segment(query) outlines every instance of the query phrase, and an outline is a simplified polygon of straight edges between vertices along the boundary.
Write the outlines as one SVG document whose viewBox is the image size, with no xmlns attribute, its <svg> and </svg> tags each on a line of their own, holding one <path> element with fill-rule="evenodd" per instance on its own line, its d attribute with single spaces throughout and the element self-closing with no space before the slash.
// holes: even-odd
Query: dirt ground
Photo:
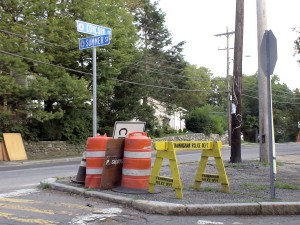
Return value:
<svg viewBox="0 0 300 225">
<path fill-rule="evenodd" d="M 270 187 L 270 169 L 269 165 L 264 165 L 257 161 L 244 161 L 241 163 L 235 164 L 229 163 L 225 163 L 225 168 L 229 183 L 230 193 L 221 192 L 221 183 L 214 183 L 202 182 L 200 190 L 193 189 L 193 185 L 196 173 L 198 162 L 178 164 L 183 187 L 183 199 L 176 198 L 175 192 L 171 187 L 159 186 L 155 185 L 155 193 L 149 193 L 141 194 L 135 193 L 131 194 L 120 192 L 115 189 L 109 190 L 105 190 L 97 189 L 96 191 L 107 193 L 115 195 L 119 195 L 135 199 L 140 199 L 185 204 L 202 204 L 225 203 L 265 202 L 271 201 L 284 202 L 298 202 L 300 198 L 300 164 L 284 163 L 281 162 L 277 163 L 277 171 L 275 183 L 275 198 L 271 198 Z M 215 162 L 209 162 L 206 167 L 206 173 L 213 174 L 217 173 Z M 160 171 L 160 176 L 171 177 L 171 172 L 169 166 L 163 166 Z M 67 184 L 80 187 L 85 186 L 71 182 L 71 177 L 57 181 Z"/>
</svg>

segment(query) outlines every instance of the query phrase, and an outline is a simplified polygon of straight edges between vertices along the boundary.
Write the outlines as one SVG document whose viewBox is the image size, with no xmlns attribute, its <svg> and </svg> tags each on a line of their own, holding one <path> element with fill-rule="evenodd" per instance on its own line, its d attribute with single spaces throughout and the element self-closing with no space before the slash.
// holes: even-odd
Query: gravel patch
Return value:
<svg viewBox="0 0 300 225">
<path fill-rule="evenodd" d="M 224 162 L 226 172 L 228 177 L 230 188 L 230 193 L 225 193 L 221 191 L 221 184 L 217 183 L 212 183 L 202 182 L 200 191 L 192 189 L 198 165 L 199 162 L 178 164 L 183 187 L 183 199 L 177 199 L 173 188 L 155 185 L 155 193 L 135 194 L 130 194 L 119 192 L 112 190 L 103 190 L 99 189 L 93 190 L 104 193 L 131 198 L 135 200 L 143 200 L 158 201 L 182 204 L 204 204 L 235 203 L 258 202 L 299 202 L 300 198 L 300 164 L 278 163 L 275 185 L 275 199 L 271 199 L 270 188 L 270 171 L 269 166 L 256 161 L 242 161 L 244 162 L 235 164 Z M 57 182 L 84 188 L 84 185 L 73 183 L 71 177 L 58 179 Z M 206 167 L 206 173 L 217 174 L 215 163 L 209 161 Z M 160 172 L 160 176 L 172 177 L 169 166 L 162 166 Z"/>
</svg>

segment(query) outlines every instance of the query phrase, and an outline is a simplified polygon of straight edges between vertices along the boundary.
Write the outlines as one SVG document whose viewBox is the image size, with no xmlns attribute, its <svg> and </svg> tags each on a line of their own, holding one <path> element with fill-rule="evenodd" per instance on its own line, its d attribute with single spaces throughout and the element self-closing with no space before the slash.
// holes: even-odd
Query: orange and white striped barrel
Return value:
<svg viewBox="0 0 300 225">
<path fill-rule="evenodd" d="M 148 189 L 148 186 L 151 169 L 151 140 L 145 132 L 133 132 L 128 135 L 125 139 L 123 160 L 122 177 L 121 185 L 123 188 L 136 189 Z"/>
<path fill-rule="evenodd" d="M 88 188 L 100 188 L 101 180 L 102 173 L 104 164 L 107 141 L 112 138 L 111 137 L 107 137 L 106 134 L 103 136 L 90 137 L 87 139 L 86 156 L 86 168 L 85 187 Z"/>
</svg>

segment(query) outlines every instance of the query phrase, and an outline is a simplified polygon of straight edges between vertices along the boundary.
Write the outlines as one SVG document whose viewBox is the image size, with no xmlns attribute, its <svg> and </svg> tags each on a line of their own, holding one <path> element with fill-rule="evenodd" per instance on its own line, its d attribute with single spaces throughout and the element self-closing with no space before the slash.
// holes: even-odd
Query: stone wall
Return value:
<svg viewBox="0 0 300 225">
<path fill-rule="evenodd" d="M 175 136 L 161 138 L 157 138 L 153 140 L 158 141 L 164 140 L 167 141 L 222 141 L 223 145 L 226 144 L 228 144 L 228 136 L 224 135 L 220 135 L 216 134 L 207 135 L 200 133 L 193 133 L 191 134 L 190 134 Z"/>
<path fill-rule="evenodd" d="M 80 144 L 76 145 L 61 141 L 41 141 L 39 142 L 24 142 L 25 149 L 28 157 L 28 159 L 39 159 L 54 158 L 58 158 L 76 156 L 82 156 L 82 154 L 85 150 L 86 144 Z M 169 137 L 153 139 L 153 142 L 162 140 L 169 141 L 222 141 L 223 144 L 227 144 L 228 140 L 227 136 L 222 136 L 214 134 L 207 136 L 203 134 L 199 133 L 192 133 L 194 134 L 189 134 Z"/>
<path fill-rule="evenodd" d="M 82 154 L 85 150 L 85 144 L 77 144 L 79 145 L 72 144 L 62 141 L 41 141 L 39 142 L 24 142 L 24 146 L 28 157 L 28 159 L 37 159 L 56 158 L 60 158 L 74 156 L 81 156 Z"/>
</svg>

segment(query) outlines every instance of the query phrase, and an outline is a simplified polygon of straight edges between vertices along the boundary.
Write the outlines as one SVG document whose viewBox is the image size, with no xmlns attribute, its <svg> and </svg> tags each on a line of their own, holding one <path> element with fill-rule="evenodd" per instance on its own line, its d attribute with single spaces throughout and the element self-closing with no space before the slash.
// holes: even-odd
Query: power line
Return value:
<svg viewBox="0 0 300 225">
<path fill-rule="evenodd" d="M 290 104 L 295 105 L 293 104 L 297 105 L 300 105 L 300 103 L 290 102 L 286 102 L 276 101 L 272 101 L 273 103 L 284 104 Z M 260 99 L 258 97 L 245 94 L 242 94 L 242 95 L 253 99 L 258 99 L 256 100 Z"/>
<path fill-rule="evenodd" d="M 156 63 L 146 62 L 142 62 L 144 63 L 152 66 L 152 68 L 148 68 L 148 71 L 156 73 L 159 72 L 159 74 L 164 75 L 177 77 L 182 78 L 186 78 L 197 81 L 205 81 L 210 82 L 214 80 L 215 82 L 216 80 L 225 81 L 224 78 L 200 78 L 196 76 L 189 76 L 173 73 L 164 72 L 160 72 L 160 68 L 170 69 L 180 71 L 186 70 L 184 71 L 190 71 L 194 72 L 191 68 L 185 69 L 187 68 L 181 69 L 164 66 L 158 65 Z M 137 66 L 141 61 L 140 61 L 131 66 L 131 67 L 145 71 L 145 69 L 143 69 Z M 197 71 L 195 71 L 196 72 L 197 74 Z M 160 67 L 157 67 L 158 66 Z"/>
<path fill-rule="evenodd" d="M 61 47 L 66 49 L 68 47 L 61 45 L 57 44 L 42 40 L 38 38 L 35 38 L 22 35 L 11 32 L 6 30 L 0 29 L 0 31 L 9 35 L 11 35 L 15 36 L 19 38 L 31 39 L 36 41 L 37 42 L 47 45 L 57 47 Z"/>
<path fill-rule="evenodd" d="M 35 38 L 26 36 L 9 31 L 1 29 L 0 30 L 0 31 L 9 35 L 12 35 L 17 37 L 20 38 L 35 40 L 37 42 L 42 44 L 56 47 L 60 47 L 65 49 L 69 49 L 65 46 L 54 43 L 42 40 L 42 38 Z M 182 75 L 164 72 L 159 74 L 165 75 L 177 77 L 182 78 L 186 78 L 188 77 Z M 193 78 L 193 76 L 188 78 L 197 81 L 205 81 L 209 82 L 211 81 L 208 77 L 207 79 L 203 78 L 197 78 L 199 77 Z M 182 69 L 164 66 L 162 66 L 160 65 L 161 68 L 170 69 L 177 71 L 182 71 Z M 169 60 L 164 60 L 164 62 L 168 62 L 174 64 L 182 65 L 182 64 L 178 62 L 174 62 Z M 150 71 L 155 72 L 159 71 L 158 67 L 157 69 L 150 69 Z M 152 64 L 149 62 L 146 64 L 155 65 L 157 64 Z M 216 80 L 222 80 L 223 82 L 223 79 L 213 79 Z M 135 64 L 137 65 L 140 61 L 139 62 Z M 139 67 L 134 67 L 137 68 Z M 208 67 L 207 69 L 209 70 Z M 20 26 L 22 26 L 21 24 Z"/>
<path fill-rule="evenodd" d="M 194 90 L 188 89 L 184 89 L 168 87 L 159 86 L 153 85 L 143 84 L 135 82 L 122 80 L 113 78 L 111 78 L 109 79 L 115 80 L 121 82 L 133 84 L 140 85 L 148 87 L 153 87 L 162 89 L 173 90 L 179 91 L 196 92 L 207 92 L 214 93 L 214 91 L 195 89 Z M 225 93 L 227 91 L 220 91 Z"/>
<path fill-rule="evenodd" d="M 123 80 L 114 78 L 110 78 L 108 79 L 113 80 L 119 82 L 132 84 L 142 86 L 156 88 L 171 90 L 179 91 L 196 92 L 203 92 L 214 93 L 214 91 L 205 90 L 197 89 L 192 90 L 188 89 L 184 89 L 167 87 L 154 85 L 145 84 L 136 82 Z M 26 57 L 0 50 L 0 53 L 13 56 L 16 57 L 25 59 L 50 66 L 51 66 L 66 70 L 83 74 L 88 75 L 92 75 L 92 73 L 83 72 L 83 71 L 76 70 L 61 66 L 45 62 Z M 285 102 L 273 101 L 274 103 L 285 104 L 293 104 L 300 105 L 300 103 Z M 251 98 L 258 99 L 258 97 L 251 96 L 246 94 L 241 94 L 244 96 Z M 226 90 L 222 90 L 220 91 L 217 92 L 226 93 Z M 2 70 L 1 71 L 8 74 L 10 74 L 9 73 Z"/>
<path fill-rule="evenodd" d="M 20 38 L 31 39 L 43 44 L 58 47 L 67 48 L 66 46 L 60 45 L 42 40 L 38 38 L 34 38 L 18 34 L 11 32 L 6 30 L 0 29 L 0 31 Z M 205 81 L 209 82 L 211 81 L 208 77 L 207 79 L 201 78 L 193 78 L 177 74 L 167 73 L 168 72 L 164 72 L 159 74 L 165 75 L 177 77 L 182 78 L 187 78 L 198 81 Z M 179 71 L 182 71 L 182 69 L 175 68 L 164 66 L 159 66 L 162 68 L 171 69 Z M 155 69 L 150 69 L 150 71 L 155 72 L 159 71 L 159 68 L 153 68 Z M 166 60 L 164 61 L 167 62 L 171 62 L 175 64 L 180 64 L 178 63 Z M 147 62 L 147 64 L 154 65 L 156 65 L 149 62 Z M 136 66 L 139 62 L 135 64 Z M 133 68 L 137 68 L 139 67 L 135 67 Z"/>
<path fill-rule="evenodd" d="M 300 100 L 300 98 L 298 98 L 292 97 L 293 93 L 289 92 L 280 92 L 272 90 L 273 95 L 273 99 L 276 98 L 290 99 L 293 100 Z M 244 91 L 252 93 L 258 93 L 258 90 L 250 89 L 243 89 L 243 91 Z M 283 93 L 288 95 L 280 95 L 280 93 Z M 276 94 L 277 93 L 279 94 Z"/>
<path fill-rule="evenodd" d="M 141 86 L 157 88 L 169 90 L 181 91 L 192 92 L 200 92 L 215 93 L 215 91 L 213 90 L 193 89 L 194 90 L 188 89 L 184 89 L 168 87 L 154 85 L 146 84 L 130 81 L 123 80 L 114 78 L 108 78 L 108 79 L 124 83 L 128 83 Z M 69 71 L 70 71 L 87 75 L 92 75 L 92 73 L 90 73 L 73 69 L 57 65 L 41 61 L 26 57 L 16 54 L 0 50 L 0 53 L 8 55 L 15 57 L 21 58 L 32 61 L 37 63 L 44 64 L 50 66 L 55 67 Z M 300 104 L 300 103 L 285 102 L 273 101 L 274 103 L 285 104 Z M 251 96 L 246 94 L 241 94 L 244 96 L 252 98 L 258 99 L 258 97 Z M 228 92 L 225 90 L 219 90 L 218 92 L 224 93 Z M 1 71 L 8 74 L 10 74 L 9 73 L 2 70 Z"/>
<path fill-rule="evenodd" d="M 12 56 L 25 59 L 28 60 L 38 63 L 44 64 L 50 66 L 55 67 L 69 71 L 83 74 L 87 75 L 91 75 L 93 74 L 89 73 L 73 69 L 57 65 L 41 61 L 30 58 L 16 54 L 8 52 L 1 50 L 0 51 L 1 53 Z"/>
<path fill-rule="evenodd" d="M 212 82 L 212 80 L 208 78 L 198 78 L 194 76 L 187 76 L 173 73 L 161 72 L 160 72 L 159 68 L 155 69 L 150 69 L 146 70 L 145 68 L 141 68 L 136 66 L 132 66 L 132 67 L 140 70 L 141 71 L 148 71 L 159 74 L 160 75 L 164 75 L 168 76 L 181 78 L 186 79 L 194 80 L 195 81 L 199 81 Z M 222 79 L 218 79 L 222 81 L 224 80 Z M 151 65 L 153 65 L 152 63 Z"/>
<path fill-rule="evenodd" d="M 0 49 L 0 53 L 8 55 L 15 57 L 21 58 L 32 61 L 38 63 L 44 64 L 50 66 L 55 67 L 69 71 L 70 71 L 87 75 L 92 75 L 92 73 L 83 72 L 83 71 L 76 70 L 61 66 L 45 62 L 22 56 L 17 54 L 12 53 L 1 50 Z M 213 93 L 214 91 L 205 90 L 197 89 L 192 90 L 188 89 L 184 89 L 167 87 L 144 84 L 136 82 L 128 81 L 113 78 L 109 78 L 107 79 L 114 80 L 120 82 L 129 83 L 142 86 L 153 87 L 162 89 L 173 90 L 181 91 L 194 92 L 209 92 Z"/>
</svg>

